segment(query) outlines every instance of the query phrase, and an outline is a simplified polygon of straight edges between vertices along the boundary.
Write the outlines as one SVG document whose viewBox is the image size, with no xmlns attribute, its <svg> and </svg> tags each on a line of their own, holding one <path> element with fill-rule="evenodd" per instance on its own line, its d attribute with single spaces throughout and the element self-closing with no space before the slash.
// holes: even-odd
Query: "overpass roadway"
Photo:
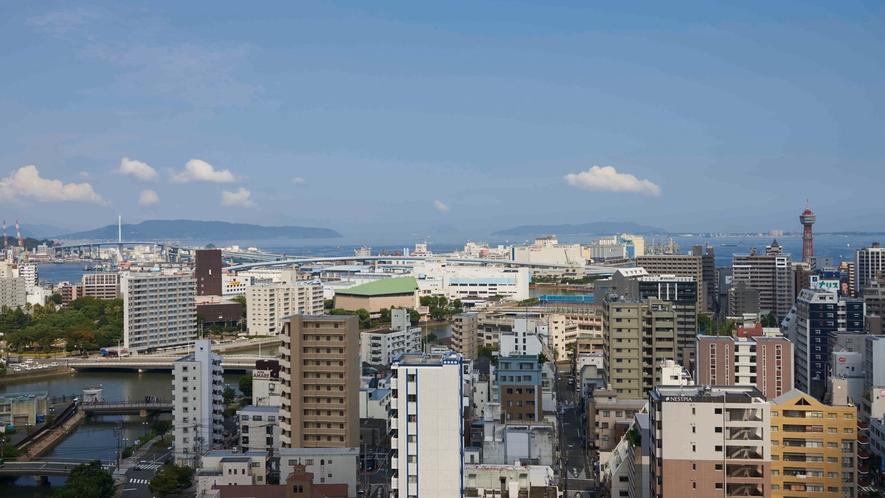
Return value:
<svg viewBox="0 0 885 498">
<path fill-rule="evenodd" d="M 89 460 L 66 459 L 53 458 L 49 459 L 37 459 L 29 461 L 17 462 L 7 461 L 4 465 L 0 466 L 0 476 L 68 476 L 73 468 L 80 464 L 89 463 Z"/>
<path fill-rule="evenodd" d="M 88 359 L 68 362 L 67 366 L 76 370 L 155 370 L 172 371 L 174 363 L 179 357 L 160 357 L 151 355 L 143 357 L 133 357 L 113 359 L 105 358 Z M 224 355 L 223 360 L 224 371 L 250 371 L 255 368 L 255 362 L 260 359 L 273 359 L 277 356 L 239 355 Z"/>
<path fill-rule="evenodd" d="M 364 257 L 346 256 L 344 257 L 302 257 L 282 259 L 229 266 L 225 268 L 231 271 L 247 270 L 252 268 L 298 264 L 356 261 L 426 261 L 428 257 L 402 256 L 370 256 Z M 571 265 L 538 263 L 517 261 L 504 261 L 481 259 L 473 259 L 449 257 L 442 257 L 448 263 L 522 266 L 533 268 L 559 268 L 564 269 L 574 267 Z M 610 275 L 618 268 L 589 265 L 585 265 L 585 273 L 593 275 Z"/>
</svg>

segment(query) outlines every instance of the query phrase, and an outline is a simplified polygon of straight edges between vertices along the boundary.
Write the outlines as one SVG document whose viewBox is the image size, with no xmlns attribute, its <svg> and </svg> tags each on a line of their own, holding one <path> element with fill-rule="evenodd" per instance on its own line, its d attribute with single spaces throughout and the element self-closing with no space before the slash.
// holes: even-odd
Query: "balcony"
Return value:
<svg viewBox="0 0 885 498">
<path fill-rule="evenodd" d="M 743 459 L 760 460 L 762 459 L 762 455 L 758 448 L 754 447 L 727 447 L 726 457 L 729 459 Z"/>
<path fill-rule="evenodd" d="M 859 444 L 866 445 L 869 443 L 869 437 L 864 435 L 860 435 L 857 437 L 857 441 Z"/>
<path fill-rule="evenodd" d="M 726 474 L 728 478 L 760 478 L 764 476 L 759 465 L 727 465 Z"/>
<path fill-rule="evenodd" d="M 860 459 L 865 459 L 869 458 L 870 454 L 868 450 L 858 449 L 857 453 L 857 457 Z"/>
<path fill-rule="evenodd" d="M 857 470 L 859 474 L 868 474 L 869 472 L 869 466 L 864 464 L 858 464 L 857 466 Z"/>
<path fill-rule="evenodd" d="M 726 484 L 726 496 L 733 496 L 737 497 L 742 496 L 764 496 L 762 486 L 757 484 Z"/>
<path fill-rule="evenodd" d="M 857 423 L 857 428 L 860 430 L 866 430 L 869 428 L 869 424 L 860 420 L 858 420 Z"/>
</svg>

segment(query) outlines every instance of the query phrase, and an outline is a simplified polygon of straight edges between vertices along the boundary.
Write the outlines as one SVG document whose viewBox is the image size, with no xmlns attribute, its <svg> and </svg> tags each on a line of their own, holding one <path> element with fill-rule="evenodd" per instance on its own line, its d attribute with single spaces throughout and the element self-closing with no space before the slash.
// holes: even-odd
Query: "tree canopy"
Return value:
<svg viewBox="0 0 885 498">
<path fill-rule="evenodd" d="M 114 494 L 114 480 L 112 474 L 103 468 L 100 460 L 95 460 L 88 463 L 78 465 L 72 469 L 70 476 L 63 487 L 56 490 L 52 498 L 111 498 Z"/>
<path fill-rule="evenodd" d="M 12 310 L 7 307 L 0 308 L 0 332 L 4 333 L 10 348 L 19 351 L 28 348 L 39 348 L 46 352 L 53 346 L 61 347 L 63 342 L 64 349 L 68 351 L 78 351 L 93 350 L 103 347 L 116 346 L 118 340 L 122 338 L 124 324 L 122 299 L 102 300 L 91 297 L 83 297 L 70 302 L 67 308 L 58 308 L 52 300 L 45 306 L 36 305 L 32 307 L 30 314 L 26 314 L 19 308 Z"/>
</svg>

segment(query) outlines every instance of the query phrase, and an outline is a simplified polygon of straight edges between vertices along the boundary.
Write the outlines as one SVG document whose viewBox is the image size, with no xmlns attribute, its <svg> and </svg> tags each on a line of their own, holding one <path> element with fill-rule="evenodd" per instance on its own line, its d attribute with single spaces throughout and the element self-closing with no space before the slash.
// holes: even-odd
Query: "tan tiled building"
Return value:
<svg viewBox="0 0 885 498">
<path fill-rule="evenodd" d="M 768 398 L 777 397 L 793 389 L 794 358 L 793 351 L 793 344 L 783 336 L 738 338 L 726 336 L 713 336 L 699 335 L 696 339 L 696 355 L 694 377 L 697 384 L 702 385 L 731 386 L 755 386 Z"/>
<path fill-rule="evenodd" d="M 282 382 L 281 437 L 282 448 L 316 448 L 355 447 L 359 445 L 359 378 L 360 374 L 358 317 L 354 316 L 320 316 L 294 315 L 284 322 L 281 337 L 280 377 Z"/>
<path fill-rule="evenodd" d="M 865 464 L 869 449 L 857 449 L 861 439 L 868 443 L 868 436 L 858 437 L 857 408 L 850 404 L 845 394 L 833 396 L 832 404 L 826 404 L 799 390 L 793 390 L 771 400 L 771 484 L 773 497 L 789 497 L 798 496 L 816 498 L 839 496 L 856 497 L 857 493 L 858 473 L 863 470 L 863 476 L 868 476 L 868 468 Z M 843 381 L 836 380 L 837 392 L 846 392 L 847 388 Z M 860 456 L 864 463 L 857 463 Z"/>
</svg>

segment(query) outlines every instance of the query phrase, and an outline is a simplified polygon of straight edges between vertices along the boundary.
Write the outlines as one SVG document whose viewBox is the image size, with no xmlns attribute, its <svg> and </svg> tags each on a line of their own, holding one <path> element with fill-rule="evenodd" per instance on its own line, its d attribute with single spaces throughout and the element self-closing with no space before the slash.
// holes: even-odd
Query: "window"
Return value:
<svg viewBox="0 0 885 498">
<path fill-rule="evenodd" d="M 722 464 L 716 464 L 715 466 L 715 470 L 718 471 L 722 471 L 723 469 L 723 468 Z"/>
</svg>

